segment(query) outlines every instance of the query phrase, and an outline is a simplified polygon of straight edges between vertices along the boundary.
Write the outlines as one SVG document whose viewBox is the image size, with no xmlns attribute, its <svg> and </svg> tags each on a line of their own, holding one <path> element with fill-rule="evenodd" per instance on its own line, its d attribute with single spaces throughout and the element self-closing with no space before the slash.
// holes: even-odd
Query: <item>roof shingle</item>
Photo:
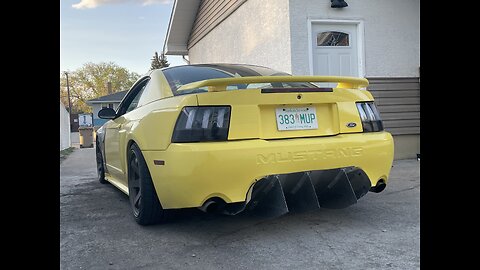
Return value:
<svg viewBox="0 0 480 270">
<path fill-rule="evenodd" d="M 122 91 L 100 97 L 93 99 L 87 101 L 87 103 L 93 103 L 112 102 L 120 102 L 124 97 L 128 91 L 129 90 L 124 90 L 126 91 Z"/>
</svg>

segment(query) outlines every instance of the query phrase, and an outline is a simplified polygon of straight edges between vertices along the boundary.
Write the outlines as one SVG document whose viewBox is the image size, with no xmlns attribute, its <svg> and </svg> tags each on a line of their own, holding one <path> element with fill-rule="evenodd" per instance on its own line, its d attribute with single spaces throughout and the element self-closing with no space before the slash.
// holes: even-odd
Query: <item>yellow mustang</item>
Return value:
<svg viewBox="0 0 480 270">
<path fill-rule="evenodd" d="M 96 154 L 99 182 L 109 182 L 129 196 L 133 215 L 137 223 L 144 225 L 165 221 L 169 209 L 197 207 L 204 211 L 213 211 L 233 215 L 245 210 L 260 211 L 275 215 L 292 211 L 302 211 L 320 207 L 343 208 L 355 203 L 369 191 L 380 192 L 386 187 L 393 159 L 393 140 L 391 134 L 385 131 L 372 96 L 366 89 L 368 81 L 362 78 L 326 76 L 293 76 L 260 66 L 225 64 L 204 64 L 171 67 L 152 71 L 137 81 L 128 92 L 117 109 L 105 108 L 98 113 L 99 118 L 110 119 L 97 131 Z"/>
</svg>

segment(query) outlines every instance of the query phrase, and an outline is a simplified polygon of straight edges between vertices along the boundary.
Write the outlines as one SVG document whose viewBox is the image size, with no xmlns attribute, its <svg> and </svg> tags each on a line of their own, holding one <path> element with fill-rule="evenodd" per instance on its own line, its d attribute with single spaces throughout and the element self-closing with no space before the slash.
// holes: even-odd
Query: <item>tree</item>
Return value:
<svg viewBox="0 0 480 270">
<path fill-rule="evenodd" d="M 112 85 L 112 91 L 117 92 L 130 89 L 134 82 L 141 76 L 137 73 L 128 71 L 127 69 L 111 62 L 92 63 L 90 62 L 85 64 L 80 68 L 72 72 L 68 72 L 70 91 L 72 106 L 72 113 L 76 113 L 83 112 L 87 113 L 92 111 L 90 106 L 86 104 L 86 100 L 97 98 L 109 94 L 108 89 L 107 82 L 110 81 Z M 66 84 L 66 78 L 63 72 L 60 75 L 60 98 L 64 104 L 68 104 L 68 98 Z"/>
<path fill-rule="evenodd" d="M 166 56 L 162 53 L 160 57 L 160 62 L 163 68 L 164 67 L 169 67 L 170 64 L 168 62 Z"/>
<path fill-rule="evenodd" d="M 162 53 L 159 58 L 157 51 L 154 55 L 155 56 L 153 56 L 150 70 L 159 69 L 164 67 L 168 67 L 170 65 L 167 60 L 165 55 Z"/>
</svg>

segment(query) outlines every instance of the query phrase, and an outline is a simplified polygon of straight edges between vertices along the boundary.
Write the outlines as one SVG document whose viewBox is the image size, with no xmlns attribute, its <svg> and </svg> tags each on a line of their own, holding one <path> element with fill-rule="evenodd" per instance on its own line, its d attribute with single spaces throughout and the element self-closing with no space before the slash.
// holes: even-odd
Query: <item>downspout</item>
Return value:
<svg viewBox="0 0 480 270">
<path fill-rule="evenodd" d="M 182 59 L 188 64 L 190 64 L 190 61 L 184 57 L 187 55 L 182 55 Z"/>
</svg>

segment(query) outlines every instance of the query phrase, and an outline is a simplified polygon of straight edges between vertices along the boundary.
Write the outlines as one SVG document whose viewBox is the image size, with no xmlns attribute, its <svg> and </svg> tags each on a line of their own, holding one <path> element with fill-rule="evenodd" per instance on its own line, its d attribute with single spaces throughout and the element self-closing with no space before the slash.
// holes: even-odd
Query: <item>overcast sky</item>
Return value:
<svg viewBox="0 0 480 270">
<path fill-rule="evenodd" d="M 173 0 L 61 0 L 60 29 L 60 71 L 72 71 L 80 67 L 85 63 L 92 62 L 112 61 L 132 71 L 142 74 L 149 70 L 152 57 L 155 51 L 161 53 L 168 26 Z M 171 66 L 186 64 L 180 56 L 166 56 Z"/>
</svg>

